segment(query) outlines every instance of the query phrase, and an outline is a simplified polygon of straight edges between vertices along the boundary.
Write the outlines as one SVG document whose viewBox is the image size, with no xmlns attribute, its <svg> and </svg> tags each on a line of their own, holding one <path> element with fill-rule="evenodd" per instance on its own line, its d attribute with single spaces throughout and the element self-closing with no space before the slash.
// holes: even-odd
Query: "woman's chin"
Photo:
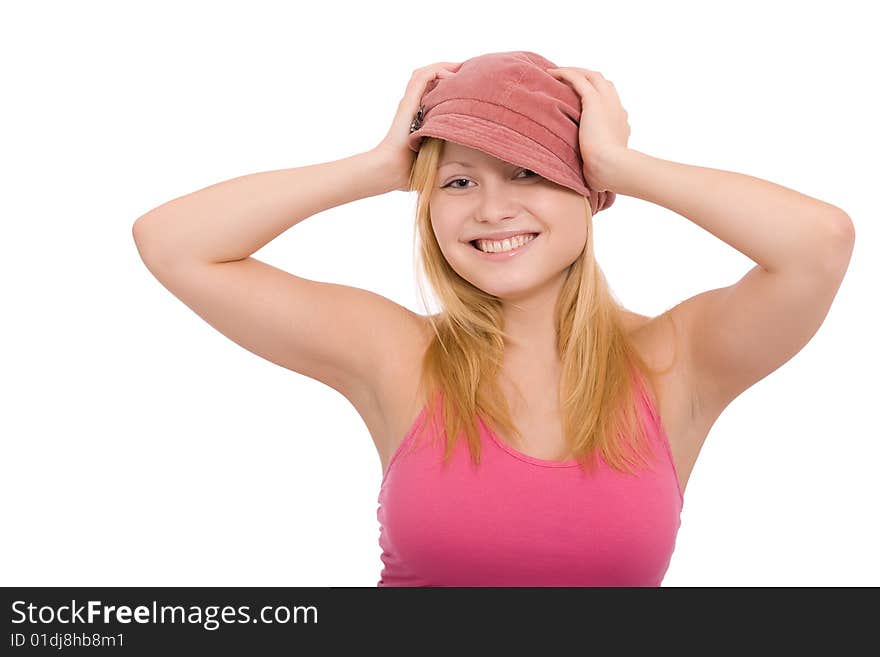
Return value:
<svg viewBox="0 0 880 657">
<path fill-rule="evenodd" d="M 504 281 L 494 281 L 478 280 L 472 284 L 486 293 L 506 301 L 513 301 L 527 298 L 536 291 L 537 285 L 536 281 L 518 281 L 505 277 Z"/>
</svg>

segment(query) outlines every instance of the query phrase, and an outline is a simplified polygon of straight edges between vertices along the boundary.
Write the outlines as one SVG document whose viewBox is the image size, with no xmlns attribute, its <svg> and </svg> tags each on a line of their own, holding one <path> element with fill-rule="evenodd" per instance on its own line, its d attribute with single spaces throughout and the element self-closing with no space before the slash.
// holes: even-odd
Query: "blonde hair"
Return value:
<svg viewBox="0 0 880 657">
<path fill-rule="evenodd" d="M 588 199 L 584 196 L 588 233 L 585 249 L 569 268 L 555 310 L 557 348 L 562 366 L 559 395 L 563 429 L 571 453 L 583 468 L 594 469 L 598 453 L 614 469 L 632 474 L 630 452 L 645 464 L 649 445 L 636 405 L 638 392 L 633 376 L 638 372 L 650 379 L 655 390 L 658 371 L 649 368 L 632 344 L 622 322 L 624 308 L 616 301 L 594 256 L 592 222 Z M 503 325 L 502 301 L 459 276 L 444 258 L 432 229 L 429 204 L 445 142 L 428 136 L 423 141 L 410 173 L 409 188 L 418 193 L 416 220 L 420 245 L 418 256 L 420 274 L 429 280 L 443 311 L 428 318 L 435 333 L 424 354 L 418 388 L 420 396 L 428 391 L 429 423 L 436 425 L 435 398 L 441 398 L 442 434 L 446 436 L 444 463 L 448 462 L 457 438 L 464 432 L 473 462 L 480 464 L 481 448 L 477 418 L 521 444 L 522 436 L 513 424 L 506 397 L 498 383 L 506 335 Z M 424 292 L 420 282 L 419 289 L 424 304 Z"/>
</svg>

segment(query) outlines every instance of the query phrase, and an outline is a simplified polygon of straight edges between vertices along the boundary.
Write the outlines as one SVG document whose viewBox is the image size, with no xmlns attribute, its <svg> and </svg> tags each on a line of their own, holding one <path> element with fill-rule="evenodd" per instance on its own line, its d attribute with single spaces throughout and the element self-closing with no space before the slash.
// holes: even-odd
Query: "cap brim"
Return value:
<svg viewBox="0 0 880 657">
<path fill-rule="evenodd" d="M 458 114 L 445 114 L 433 117 L 423 126 L 409 135 L 409 147 L 416 152 L 419 148 L 422 137 L 436 137 L 468 147 L 475 148 L 515 166 L 527 167 L 551 181 L 575 191 L 583 196 L 591 197 L 591 192 L 583 182 L 580 174 L 569 167 L 547 148 L 528 137 L 504 125 L 470 115 Z"/>
</svg>

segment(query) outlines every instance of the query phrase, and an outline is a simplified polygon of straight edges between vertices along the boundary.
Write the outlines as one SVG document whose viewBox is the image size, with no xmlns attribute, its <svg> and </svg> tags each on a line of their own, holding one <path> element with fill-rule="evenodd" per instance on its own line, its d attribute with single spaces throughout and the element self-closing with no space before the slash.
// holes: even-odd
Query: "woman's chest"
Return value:
<svg viewBox="0 0 880 657">
<path fill-rule="evenodd" d="M 409 439 L 384 478 L 378 499 L 385 579 L 391 583 L 404 581 L 419 585 L 622 586 L 657 585 L 668 564 L 680 523 L 678 498 L 669 470 L 663 468 L 634 477 L 600 464 L 598 470 L 588 473 L 577 467 L 532 462 L 486 441 L 479 467 L 473 467 L 467 447 L 461 442 L 456 443 L 448 463 L 442 461 L 442 447 L 426 440 L 411 450 Z"/>
</svg>

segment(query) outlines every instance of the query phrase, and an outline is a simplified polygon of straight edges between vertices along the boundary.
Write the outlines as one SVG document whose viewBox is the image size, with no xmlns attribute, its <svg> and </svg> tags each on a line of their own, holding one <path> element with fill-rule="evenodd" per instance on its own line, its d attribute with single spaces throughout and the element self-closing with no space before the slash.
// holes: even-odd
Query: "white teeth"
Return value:
<svg viewBox="0 0 880 657">
<path fill-rule="evenodd" d="M 502 252 L 511 250 L 519 247 L 535 238 L 537 234 L 529 234 L 525 235 L 520 235 L 500 241 L 480 240 L 476 240 L 478 249 L 485 252 Z"/>
</svg>

